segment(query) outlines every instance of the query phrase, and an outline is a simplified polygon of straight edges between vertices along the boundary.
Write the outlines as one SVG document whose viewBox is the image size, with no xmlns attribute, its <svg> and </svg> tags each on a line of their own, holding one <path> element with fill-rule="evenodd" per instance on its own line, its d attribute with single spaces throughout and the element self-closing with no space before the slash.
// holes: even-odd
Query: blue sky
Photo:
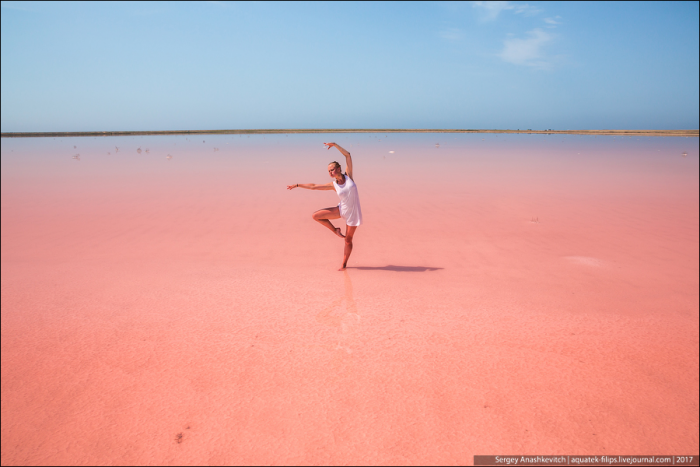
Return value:
<svg viewBox="0 0 700 467">
<path fill-rule="evenodd" d="M 315 3 L 234 3 L 222 2 L 174 3 L 2 2 L 1 29 L 1 131 L 66 131 L 291 128 L 652 129 L 697 129 L 699 125 L 699 2 L 609 2 Z"/>
</svg>

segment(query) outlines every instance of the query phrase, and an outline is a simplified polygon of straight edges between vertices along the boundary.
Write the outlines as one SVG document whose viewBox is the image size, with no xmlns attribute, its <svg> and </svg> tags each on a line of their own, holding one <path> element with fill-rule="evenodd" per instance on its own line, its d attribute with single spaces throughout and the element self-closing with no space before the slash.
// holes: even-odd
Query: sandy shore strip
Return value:
<svg viewBox="0 0 700 467">
<path fill-rule="evenodd" d="M 516 134 L 559 134 L 627 136 L 668 136 L 699 137 L 699 130 L 606 130 L 543 130 L 519 129 L 515 130 L 507 129 L 503 130 L 493 129 L 228 129 L 226 130 L 183 130 L 161 131 L 95 131 L 73 132 L 5 132 L 0 134 L 1 138 L 20 137 L 60 137 L 103 136 L 173 135 L 186 134 L 294 134 L 339 133 L 493 133 Z"/>
</svg>

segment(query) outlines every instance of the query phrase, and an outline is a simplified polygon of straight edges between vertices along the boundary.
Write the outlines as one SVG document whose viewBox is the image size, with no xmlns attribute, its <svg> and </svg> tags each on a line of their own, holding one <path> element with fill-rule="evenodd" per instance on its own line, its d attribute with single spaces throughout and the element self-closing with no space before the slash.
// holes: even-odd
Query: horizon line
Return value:
<svg viewBox="0 0 700 467">
<path fill-rule="evenodd" d="M 526 134 L 569 134 L 606 135 L 671 136 L 699 137 L 699 129 L 679 130 L 616 130 L 612 129 L 594 130 L 559 130 L 547 129 L 543 130 L 519 129 L 514 130 L 510 129 L 227 129 L 223 130 L 176 130 L 120 131 L 88 131 L 66 132 L 0 132 L 0 137 L 4 138 L 23 137 L 66 137 L 105 136 L 157 135 L 198 134 L 293 134 L 336 133 L 503 133 Z"/>
</svg>

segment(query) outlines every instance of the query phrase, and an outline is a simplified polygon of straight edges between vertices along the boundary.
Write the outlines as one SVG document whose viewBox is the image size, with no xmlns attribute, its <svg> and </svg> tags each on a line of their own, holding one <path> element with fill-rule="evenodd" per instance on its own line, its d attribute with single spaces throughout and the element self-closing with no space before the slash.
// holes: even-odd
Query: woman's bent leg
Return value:
<svg viewBox="0 0 700 467">
<path fill-rule="evenodd" d="M 346 267 L 349 258 L 353 248 L 353 244 L 352 242 L 354 234 L 358 226 L 346 226 L 345 244 L 344 251 L 344 257 L 342 266 L 339 270 L 343 271 Z"/>
<path fill-rule="evenodd" d="M 337 206 L 335 207 L 326 208 L 316 211 L 312 216 L 314 220 L 315 220 L 333 232 L 333 233 L 342 238 L 343 236 L 340 228 L 336 228 L 330 221 L 330 219 L 337 219 L 341 217 L 339 212 L 339 208 Z"/>
</svg>

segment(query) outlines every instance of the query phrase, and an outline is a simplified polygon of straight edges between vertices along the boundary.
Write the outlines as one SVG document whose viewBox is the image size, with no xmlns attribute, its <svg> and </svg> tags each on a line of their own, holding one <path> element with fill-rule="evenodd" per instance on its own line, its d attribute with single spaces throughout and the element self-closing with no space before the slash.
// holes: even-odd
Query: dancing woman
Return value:
<svg viewBox="0 0 700 467">
<path fill-rule="evenodd" d="M 324 143 L 328 149 L 335 147 L 346 157 L 346 172 L 342 173 L 340 163 L 333 161 L 328 166 L 328 171 L 333 181 L 324 185 L 310 184 L 300 184 L 290 185 L 286 188 L 290 190 L 298 187 L 313 190 L 336 190 L 341 202 L 335 207 L 330 207 L 316 211 L 313 215 L 313 219 L 332 231 L 336 235 L 345 240 L 344 255 L 341 271 L 346 268 L 348 260 L 353 248 L 352 240 L 357 228 L 362 222 L 362 216 L 357 188 L 354 182 L 352 161 L 350 153 L 335 143 Z M 346 221 L 346 232 L 343 236 L 341 229 L 334 226 L 330 220 L 342 218 Z"/>
</svg>

